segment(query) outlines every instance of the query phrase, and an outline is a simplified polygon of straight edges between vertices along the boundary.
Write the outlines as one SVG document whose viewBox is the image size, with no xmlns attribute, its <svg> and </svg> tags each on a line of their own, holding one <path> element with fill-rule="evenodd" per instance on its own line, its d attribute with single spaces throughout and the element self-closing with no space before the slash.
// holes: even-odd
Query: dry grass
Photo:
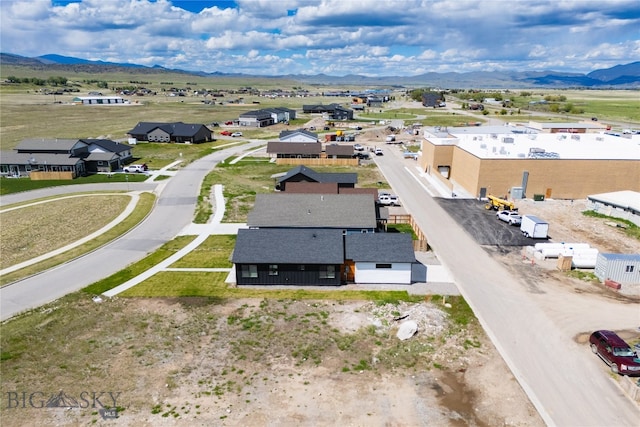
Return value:
<svg viewBox="0 0 640 427">
<path fill-rule="evenodd" d="M 85 195 L 73 197 L 46 201 L 41 204 L 24 206 L 18 209 L 3 212 L 0 216 L 2 227 L 0 231 L 0 252 L 2 256 L 0 260 L 0 267 L 5 268 L 41 255 L 76 241 L 101 228 L 117 217 L 124 209 L 130 201 L 130 197 L 125 195 Z"/>
</svg>

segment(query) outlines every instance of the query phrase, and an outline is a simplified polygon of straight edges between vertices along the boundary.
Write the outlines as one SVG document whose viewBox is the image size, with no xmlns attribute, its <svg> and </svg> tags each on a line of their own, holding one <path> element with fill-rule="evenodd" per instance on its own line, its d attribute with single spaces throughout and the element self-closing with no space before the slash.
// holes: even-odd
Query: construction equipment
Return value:
<svg viewBox="0 0 640 427">
<path fill-rule="evenodd" d="M 499 210 L 516 210 L 515 205 L 513 202 L 500 198 L 490 195 L 487 196 L 488 201 L 485 205 L 485 209 L 490 210 L 488 209 Z"/>
</svg>

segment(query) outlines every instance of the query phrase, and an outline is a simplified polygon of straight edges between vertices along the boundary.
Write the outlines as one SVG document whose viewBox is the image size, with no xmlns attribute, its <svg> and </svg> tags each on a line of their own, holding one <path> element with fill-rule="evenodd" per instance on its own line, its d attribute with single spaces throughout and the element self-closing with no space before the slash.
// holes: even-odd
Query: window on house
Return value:
<svg viewBox="0 0 640 427">
<path fill-rule="evenodd" d="M 630 273 L 634 272 L 634 266 L 632 265 L 627 265 L 625 269 L 625 272 Z"/>
<path fill-rule="evenodd" d="M 258 277 L 257 270 L 257 265 L 251 264 L 253 265 L 242 265 L 241 268 L 241 276 L 244 278 L 256 278 Z"/>
<path fill-rule="evenodd" d="M 278 265 L 272 264 L 270 265 L 269 266 L 269 276 L 277 276 L 278 274 Z"/>
<path fill-rule="evenodd" d="M 384 263 L 379 263 L 381 264 L 376 264 L 376 269 L 390 269 L 392 268 L 392 264 Z"/>
<path fill-rule="evenodd" d="M 305 265 L 299 265 L 299 271 L 305 271 Z"/>
<path fill-rule="evenodd" d="M 320 267 L 319 276 L 320 279 L 331 279 L 335 278 L 335 266 L 331 265 L 326 265 L 328 266 L 322 266 Z"/>
</svg>

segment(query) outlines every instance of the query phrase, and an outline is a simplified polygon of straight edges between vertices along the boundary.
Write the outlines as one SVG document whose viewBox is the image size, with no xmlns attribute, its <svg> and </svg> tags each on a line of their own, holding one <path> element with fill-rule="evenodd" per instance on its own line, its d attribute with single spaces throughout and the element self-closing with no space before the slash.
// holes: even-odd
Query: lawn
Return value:
<svg viewBox="0 0 640 427">
<path fill-rule="evenodd" d="M 236 235 L 211 235 L 203 243 L 185 256 L 171 265 L 170 268 L 229 268 L 233 265 L 230 260 L 230 255 L 235 245 L 236 239 Z"/>
<path fill-rule="evenodd" d="M 395 302 L 399 301 L 416 302 L 423 300 L 422 296 L 411 296 L 405 291 L 349 291 L 329 288 L 325 291 L 295 288 L 288 289 L 268 288 L 238 288 L 229 286 L 224 282 L 229 273 L 223 272 L 163 271 L 122 293 L 120 297 L 210 297 L 216 299 L 241 298 L 292 299 L 336 300 L 362 300 Z"/>
<path fill-rule="evenodd" d="M 120 236 L 142 221 L 148 214 L 154 205 L 155 197 L 152 193 L 142 193 L 135 210 L 127 218 L 105 233 L 95 238 L 88 242 L 53 257 L 11 273 L 3 274 L 0 279 L 0 284 L 2 286 L 41 272 L 81 256 L 111 241 Z M 57 218 L 54 222 L 49 221 L 38 226 L 47 229 L 57 227 L 67 228 L 72 227 L 79 221 L 85 221 L 77 215 L 69 216 L 55 216 L 61 212 L 51 211 L 46 214 L 52 218 Z M 36 244 L 40 244 L 54 245 L 55 239 L 51 240 L 45 240 Z M 12 232 L 10 227 L 2 226 L 2 234 Z M 3 258 L 9 255 L 3 250 Z M 119 196 L 115 196 L 124 199 L 127 197 Z"/>
<path fill-rule="evenodd" d="M 4 210 L 0 215 L 0 221 L 11 226 L 0 228 L 0 251 L 3 255 L 0 261 L 0 268 L 5 268 L 39 256 L 74 242 L 98 230 L 116 218 L 125 208 L 131 200 L 130 196 L 124 195 L 87 195 L 67 197 L 45 201 L 40 203 L 11 210 Z"/>
</svg>

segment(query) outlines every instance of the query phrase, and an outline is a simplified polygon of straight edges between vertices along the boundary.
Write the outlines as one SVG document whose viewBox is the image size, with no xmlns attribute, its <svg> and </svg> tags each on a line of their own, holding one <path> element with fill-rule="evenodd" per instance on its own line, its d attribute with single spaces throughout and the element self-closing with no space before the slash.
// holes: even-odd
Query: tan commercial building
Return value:
<svg viewBox="0 0 640 427">
<path fill-rule="evenodd" d="M 567 199 L 585 198 L 590 194 L 627 190 L 640 191 L 640 136 L 625 138 L 600 133 L 548 133 L 526 126 L 508 126 L 463 128 L 447 130 L 424 130 L 421 155 L 418 160 L 423 171 L 454 193 L 474 197 L 484 197 L 490 194 L 501 197 L 516 198 L 542 196 L 546 198 Z"/>
</svg>

